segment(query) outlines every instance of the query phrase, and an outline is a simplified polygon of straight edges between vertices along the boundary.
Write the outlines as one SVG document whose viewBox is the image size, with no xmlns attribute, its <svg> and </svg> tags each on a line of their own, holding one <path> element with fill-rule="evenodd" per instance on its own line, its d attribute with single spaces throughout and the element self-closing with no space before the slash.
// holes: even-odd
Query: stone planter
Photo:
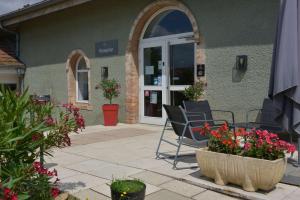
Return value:
<svg viewBox="0 0 300 200">
<path fill-rule="evenodd" d="M 204 148 L 196 150 L 196 157 L 202 174 L 210 178 L 214 179 L 215 183 L 219 185 L 226 185 L 227 183 L 231 183 L 242 186 L 245 191 L 255 191 L 259 189 L 264 190 L 269 190 L 273 189 L 276 185 L 282 178 L 286 169 L 287 159 L 285 158 L 272 161 L 266 160 L 227 154 L 212 152 L 207 150 L 207 148 Z"/>
</svg>

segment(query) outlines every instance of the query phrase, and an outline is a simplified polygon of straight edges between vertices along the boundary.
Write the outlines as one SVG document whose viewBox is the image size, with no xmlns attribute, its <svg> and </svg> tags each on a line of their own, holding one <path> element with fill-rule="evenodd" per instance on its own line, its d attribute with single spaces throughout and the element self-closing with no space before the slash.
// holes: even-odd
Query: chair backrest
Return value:
<svg viewBox="0 0 300 200">
<path fill-rule="evenodd" d="M 182 136 L 184 129 L 185 125 L 187 122 L 187 118 L 185 114 L 183 109 L 179 106 L 163 105 L 164 108 L 167 114 L 168 118 L 171 123 L 172 127 L 174 131 L 177 136 Z M 187 126 L 184 136 L 190 139 L 192 139 L 191 132 L 190 134 L 190 130 Z"/>
<path fill-rule="evenodd" d="M 205 120 L 213 120 L 212 112 L 208 101 L 206 100 L 202 101 L 184 101 L 183 104 L 186 111 L 186 112 L 205 113 L 205 115 L 198 114 L 198 116 L 193 117 L 189 117 L 190 120 L 199 120 L 197 119 Z M 212 121 L 208 123 L 210 124 L 214 124 L 213 123 Z"/>
<path fill-rule="evenodd" d="M 276 109 L 271 99 L 265 98 L 263 102 L 263 103 L 260 120 L 260 124 L 261 124 L 260 128 L 272 131 L 279 131 L 282 129 L 280 124 L 275 120 L 277 113 Z"/>
</svg>

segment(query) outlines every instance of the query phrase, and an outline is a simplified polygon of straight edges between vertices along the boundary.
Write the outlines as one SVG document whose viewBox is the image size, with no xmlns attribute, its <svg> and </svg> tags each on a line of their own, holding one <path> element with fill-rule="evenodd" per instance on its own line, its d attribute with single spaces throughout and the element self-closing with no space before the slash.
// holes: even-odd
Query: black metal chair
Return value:
<svg viewBox="0 0 300 200">
<path fill-rule="evenodd" d="M 174 170 L 178 168 L 176 166 L 178 162 L 179 153 L 181 145 L 184 144 L 183 140 L 187 138 L 189 139 L 196 143 L 195 148 L 197 145 L 199 146 L 204 144 L 207 145 L 208 139 L 208 137 L 200 134 L 198 131 L 192 131 L 196 128 L 202 128 L 205 122 L 211 122 L 208 120 L 204 119 L 192 120 L 188 120 L 188 118 L 184 110 L 181 106 L 177 106 L 163 105 L 164 108 L 167 114 L 168 118 L 165 123 L 159 142 L 156 153 L 156 158 L 158 159 L 163 154 L 159 152 L 159 150 L 162 142 L 165 142 L 169 144 L 177 147 L 177 150 L 174 159 L 173 166 Z M 169 123 L 170 123 L 175 133 L 178 137 L 178 144 L 175 143 L 171 141 L 164 139 L 165 130 L 167 129 Z M 227 122 L 225 121 L 223 120 L 223 122 Z M 190 144 L 187 145 L 191 146 Z M 166 156 L 162 156 L 165 157 L 166 159 Z M 194 125 L 197 124 L 197 126 Z"/>
<path fill-rule="evenodd" d="M 183 101 L 183 105 L 187 114 L 188 118 L 188 119 L 192 120 L 199 119 L 199 116 L 200 118 L 202 113 L 203 120 L 207 120 L 210 125 L 210 126 L 214 127 L 215 126 L 219 127 L 221 125 L 220 122 L 221 121 L 228 121 L 228 125 L 230 129 L 234 129 L 235 127 L 235 121 L 234 114 L 232 111 L 222 110 L 216 110 L 211 109 L 211 108 L 208 101 L 206 100 L 202 101 Z M 226 113 L 230 115 L 230 120 L 217 120 L 213 118 L 213 112 Z"/>
<path fill-rule="evenodd" d="M 246 115 L 246 128 L 249 129 L 255 128 L 256 129 L 267 130 L 270 132 L 278 134 L 279 138 L 286 141 L 291 142 L 292 142 L 292 138 L 290 134 L 285 131 L 284 130 L 280 124 L 275 120 L 275 118 L 277 114 L 276 108 L 275 108 L 271 99 L 266 98 L 263 102 L 262 108 L 249 110 Z M 250 116 L 254 114 L 254 113 L 258 114 L 255 116 L 257 116 L 255 120 L 250 120 Z"/>
</svg>

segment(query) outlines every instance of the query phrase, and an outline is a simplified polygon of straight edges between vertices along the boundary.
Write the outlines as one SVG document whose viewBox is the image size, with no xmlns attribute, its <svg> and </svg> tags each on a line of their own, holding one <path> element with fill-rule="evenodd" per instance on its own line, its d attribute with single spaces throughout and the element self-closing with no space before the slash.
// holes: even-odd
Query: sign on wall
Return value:
<svg viewBox="0 0 300 200">
<path fill-rule="evenodd" d="M 102 57 L 118 55 L 118 40 L 108 40 L 110 41 L 105 41 L 97 42 L 95 45 L 95 53 L 96 57 Z"/>
</svg>

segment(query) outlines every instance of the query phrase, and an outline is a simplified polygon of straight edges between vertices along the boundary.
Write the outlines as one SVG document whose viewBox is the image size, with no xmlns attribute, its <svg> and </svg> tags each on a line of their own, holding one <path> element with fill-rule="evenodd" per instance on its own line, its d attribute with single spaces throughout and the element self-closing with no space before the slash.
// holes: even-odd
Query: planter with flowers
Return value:
<svg viewBox="0 0 300 200">
<path fill-rule="evenodd" d="M 264 130 L 252 130 L 248 132 L 243 129 L 239 129 L 235 134 L 229 130 L 227 125 L 225 124 L 216 130 L 211 130 L 207 123 L 202 129 L 201 134 L 208 134 L 210 139 L 209 140 L 208 147 L 196 150 L 196 156 L 202 174 L 210 178 L 214 179 L 215 183 L 219 185 L 224 185 L 230 183 L 242 186 L 245 191 L 255 191 L 259 189 L 264 190 L 272 190 L 283 177 L 286 167 L 287 161 L 285 157 L 285 153 L 293 153 L 295 150 L 295 146 L 279 139 L 277 135 Z"/>
<path fill-rule="evenodd" d="M 117 125 L 118 121 L 118 115 L 119 105 L 117 104 L 112 104 L 112 99 L 118 97 L 120 93 L 120 84 L 114 79 L 110 80 L 103 80 L 100 84 L 100 88 L 101 88 L 103 92 L 103 96 L 108 100 L 109 100 L 109 104 L 104 104 L 102 107 L 103 114 L 104 118 L 104 125 L 107 126 L 113 126 Z"/>
</svg>

